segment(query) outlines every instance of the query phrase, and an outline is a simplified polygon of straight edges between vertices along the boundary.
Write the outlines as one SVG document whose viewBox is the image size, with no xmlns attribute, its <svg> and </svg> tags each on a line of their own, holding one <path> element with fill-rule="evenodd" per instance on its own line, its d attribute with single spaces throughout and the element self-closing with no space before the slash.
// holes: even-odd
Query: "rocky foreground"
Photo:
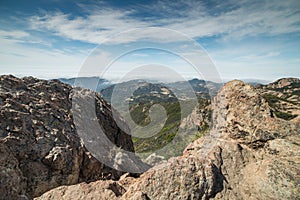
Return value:
<svg viewBox="0 0 300 200">
<path fill-rule="evenodd" d="M 143 199 L 300 199 L 300 127 L 297 120 L 279 118 L 283 107 L 275 106 L 270 106 L 270 100 L 265 98 L 266 90 L 262 87 L 254 87 L 239 81 L 232 81 L 226 84 L 218 93 L 213 102 L 213 126 L 208 134 L 195 141 L 187 147 L 182 156 L 169 159 L 167 163 L 155 166 L 137 178 L 106 168 L 93 158 L 80 142 L 72 125 L 72 115 L 66 123 L 66 115 L 70 109 L 69 86 L 60 83 L 55 81 L 49 82 L 32 79 L 19 79 L 9 76 L 3 76 L 0 83 L 1 126 L 0 159 L 1 177 L 0 193 L 4 199 L 23 199 L 35 197 L 39 199 L 128 199 L 136 200 Z M 133 150 L 131 138 L 125 135 L 111 120 L 109 112 L 101 111 L 99 123 L 106 119 L 105 124 L 110 124 L 112 137 L 118 132 L 118 137 L 113 141 L 123 148 Z M 110 179 L 92 181 L 101 177 L 97 173 L 104 171 L 108 174 L 113 174 L 115 180 Z M 109 106 L 97 96 L 96 102 L 110 110 Z M 37 102 L 44 98 L 44 103 L 31 105 L 30 102 Z M 53 128 L 58 124 L 58 129 L 55 134 Z M 293 107 L 294 116 L 297 112 L 297 107 Z M 63 101 L 54 101 L 61 98 L 68 98 Z M 293 93 L 289 102 L 296 98 Z M 64 111 L 59 108 L 64 104 Z M 300 103 L 295 100 L 293 105 Z M 63 92 L 62 96 L 56 97 Z M 53 116 L 60 116 L 60 119 Z M 44 94 L 39 93 L 44 90 Z"/>
<path fill-rule="evenodd" d="M 47 81 L 35 79 L 30 77 L 21 79 L 11 76 L 0 76 L 0 177 L 0 199 L 30 199 L 39 196 L 53 188 L 63 185 L 70 185 L 82 182 L 89 182 L 101 179 L 118 179 L 122 174 L 122 172 L 109 168 L 94 158 L 84 145 L 77 134 L 75 125 L 73 121 L 72 104 L 72 87 L 57 81 Z M 106 132 L 108 137 L 113 143 L 122 148 L 129 151 L 134 151 L 133 143 L 130 136 L 122 131 L 117 125 L 113 119 L 110 105 L 105 102 L 99 95 L 87 90 L 78 88 L 77 95 L 89 95 L 95 99 L 95 105 L 98 107 L 97 116 L 99 123 Z"/>
</svg>

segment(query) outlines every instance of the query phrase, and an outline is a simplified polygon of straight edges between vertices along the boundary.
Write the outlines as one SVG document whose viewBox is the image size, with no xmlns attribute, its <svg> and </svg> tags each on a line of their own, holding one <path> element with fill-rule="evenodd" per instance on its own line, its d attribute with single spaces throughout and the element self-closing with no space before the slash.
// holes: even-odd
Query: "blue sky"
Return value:
<svg viewBox="0 0 300 200">
<path fill-rule="evenodd" d="M 97 49 L 100 56 L 93 63 L 101 66 L 116 58 L 128 46 L 133 48 L 149 47 L 149 42 L 153 42 L 162 49 L 172 49 L 167 53 L 158 49 L 134 51 L 126 56 L 121 57 L 103 77 L 113 79 L 128 73 L 134 66 L 156 64 L 171 66 L 183 76 L 190 78 L 197 76 L 189 64 L 176 55 L 172 54 L 172 50 L 185 47 L 184 54 L 194 53 L 195 60 L 208 68 L 213 64 L 222 80 L 251 78 L 256 79 L 273 80 L 283 77 L 300 77 L 300 0 L 272 1 L 263 1 L 249 0 L 235 1 L 231 0 L 227 1 L 216 0 L 210 1 L 96 1 L 89 0 L 85 1 L 32 0 L 24 1 L 0 0 L 0 74 L 13 74 L 19 76 L 26 76 L 30 75 L 43 78 L 74 77 L 78 75 L 82 68 Z M 193 39 L 204 48 L 201 55 L 190 46 L 184 37 Z M 206 53 L 212 61 L 210 65 L 203 64 L 202 53 Z M 98 75 L 94 70 L 85 72 L 86 76 Z M 164 29 L 147 29 L 150 27 L 156 27 Z M 122 33 L 127 31 L 131 34 Z M 172 30 L 175 34 L 170 34 Z"/>
</svg>

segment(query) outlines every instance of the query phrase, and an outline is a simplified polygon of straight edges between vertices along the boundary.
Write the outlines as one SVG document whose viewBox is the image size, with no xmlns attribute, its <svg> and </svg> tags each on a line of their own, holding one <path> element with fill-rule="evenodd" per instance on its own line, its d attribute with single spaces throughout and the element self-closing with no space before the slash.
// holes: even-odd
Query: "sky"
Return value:
<svg viewBox="0 0 300 200">
<path fill-rule="evenodd" d="M 0 0 L 0 74 L 12 74 L 16 76 L 32 76 L 48 79 L 52 78 L 86 76 L 101 76 L 108 79 L 124 79 L 132 70 L 140 72 L 129 77 L 142 77 L 141 70 L 133 70 L 141 66 L 146 69 L 145 74 L 149 75 L 153 66 L 164 66 L 186 78 L 196 77 L 215 80 L 246 79 L 256 79 L 272 81 L 284 77 L 300 77 L 300 0 L 273 1 L 265 0 L 231 0 L 193 1 L 189 0 L 167 1 L 132 1 L 105 1 L 87 0 L 83 1 L 69 0 L 30 0 L 24 1 Z M 160 75 L 169 76 L 165 67 L 160 73 L 155 73 L 154 76 Z"/>
</svg>

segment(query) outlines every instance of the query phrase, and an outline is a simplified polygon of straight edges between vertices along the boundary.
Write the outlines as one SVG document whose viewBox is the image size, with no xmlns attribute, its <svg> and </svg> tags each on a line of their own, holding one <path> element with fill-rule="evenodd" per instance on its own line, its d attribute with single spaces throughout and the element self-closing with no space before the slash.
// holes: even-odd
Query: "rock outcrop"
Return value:
<svg viewBox="0 0 300 200">
<path fill-rule="evenodd" d="M 72 87 L 56 80 L 48 81 L 40 80 L 30 77 L 21 79 L 11 76 L 0 76 L 0 162 L 0 199 L 31 199 L 38 196 L 51 189 L 63 185 L 69 185 L 81 182 L 89 182 L 101 179 L 118 179 L 122 173 L 108 167 L 96 160 L 86 148 L 80 139 L 76 132 L 76 127 L 73 121 L 72 104 Z M 108 138 L 117 146 L 128 151 L 134 151 L 133 143 L 130 136 L 121 130 L 117 125 L 112 116 L 112 111 L 110 105 L 105 102 L 99 95 L 87 90 L 77 88 L 77 95 L 88 94 L 95 100 L 97 120 L 106 133 Z"/>
<path fill-rule="evenodd" d="M 297 78 L 281 78 L 274 82 L 267 85 L 265 86 L 268 88 L 278 89 L 283 88 L 288 88 L 286 87 L 291 86 L 294 84 L 299 84 L 300 82 L 300 80 Z M 292 87 L 288 87 L 290 88 Z"/>
<path fill-rule="evenodd" d="M 37 199 L 91 199 L 95 198 L 102 199 L 184 199 L 282 199 L 299 199 L 300 195 L 300 136 L 300 132 L 292 122 L 276 117 L 268 103 L 257 89 L 240 81 L 230 81 L 220 90 L 213 103 L 213 126 L 209 134 L 195 141 L 187 147 L 182 156 L 170 159 L 167 163 L 155 166 L 134 180 L 130 176 L 119 181 L 100 181 L 86 185 L 77 185 L 57 188 L 46 193 Z M 84 191 L 78 196 L 71 191 Z M 126 180 L 128 184 L 121 183 Z M 101 189 L 95 189 L 102 185 Z"/>
</svg>

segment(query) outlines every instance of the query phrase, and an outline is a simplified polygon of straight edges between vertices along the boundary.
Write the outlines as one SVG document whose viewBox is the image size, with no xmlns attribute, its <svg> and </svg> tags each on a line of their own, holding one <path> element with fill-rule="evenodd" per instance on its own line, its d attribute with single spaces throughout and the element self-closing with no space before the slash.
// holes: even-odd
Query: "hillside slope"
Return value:
<svg viewBox="0 0 300 200">
<path fill-rule="evenodd" d="M 134 123 L 131 127 L 131 131 L 136 152 L 141 153 L 143 157 L 146 157 L 154 152 L 160 156 L 167 158 L 180 155 L 186 146 L 197 137 L 203 134 L 209 128 L 210 114 L 211 114 L 210 107 L 211 101 L 210 92 L 215 91 L 218 85 L 210 82 L 207 83 L 202 80 L 194 79 L 187 82 L 161 83 L 152 83 L 141 80 L 133 80 L 113 85 L 101 91 L 101 95 L 110 103 L 113 95 L 118 101 L 113 102 L 113 106 L 117 106 L 120 113 L 125 119 L 132 119 Z M 152 115 L 153 119 L 161 119 L 160 114 L 156 114 L 150 110 L 155 105 L 161 105 L 166 112 L 166 122 L 159 127 L 159 122 L 145 131 L 144 127 L 151 123 L 150 112 Z M 178 133 L 183 132 L 190 132 L 184 136 L 184 141 L 171 150 L 167 151 L 158 151 L 163 147 L 170 143 Z M 130 88 L 136 88 L 129 97 L 123 100 L 118 100 L 123 98 L 121 94 L 128 92 Z M 186 116 L 192 113 L 192 116 Z M 197 123 L 193 123 L 196 119 Z M 155 135 L 150 133 L 155 132 Z M 157 120 L 161 122 L 164 120 Z"/>
</svg>

